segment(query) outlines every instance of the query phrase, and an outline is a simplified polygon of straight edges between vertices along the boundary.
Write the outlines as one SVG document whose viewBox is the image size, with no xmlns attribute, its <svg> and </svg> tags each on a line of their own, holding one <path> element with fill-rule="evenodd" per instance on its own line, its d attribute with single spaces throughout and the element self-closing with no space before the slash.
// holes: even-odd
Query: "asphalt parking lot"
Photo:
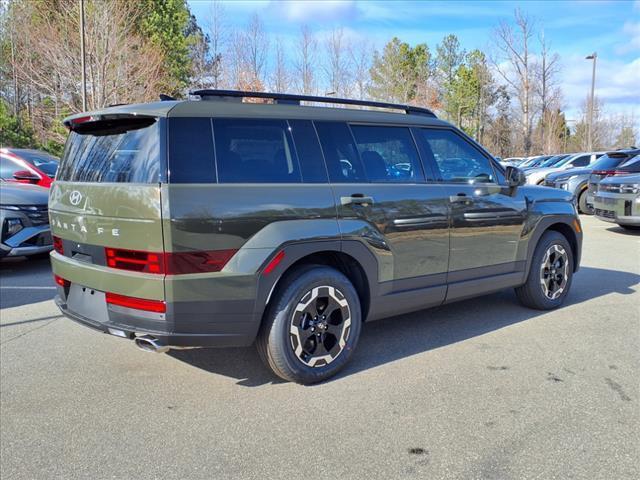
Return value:
<svg viewBox="0 0 640 480">
<path fill-rule="evenodd" d="M 512 291 L 368 324 L 350 366 L 333 380 L 308 388 L 279 381 L 262 366 L 254 349 L 198 350 L 153 354 L 138 351 L 131 342 L 91 331 L 59 316 L 51 298 L 54 292 L 46 259 L 0 263 L 0 384 L 0 476 L 7 479 L 278 478 L 484 478 L 488 479 L 525 478 L 635 479 L 640 477 L 640 237 L 591 218 L 583 218 L 585 236 L 582 268 L 575 278 L 568 304 L 556 311 L 544 313 L 520 308 Z"/>
</svg>

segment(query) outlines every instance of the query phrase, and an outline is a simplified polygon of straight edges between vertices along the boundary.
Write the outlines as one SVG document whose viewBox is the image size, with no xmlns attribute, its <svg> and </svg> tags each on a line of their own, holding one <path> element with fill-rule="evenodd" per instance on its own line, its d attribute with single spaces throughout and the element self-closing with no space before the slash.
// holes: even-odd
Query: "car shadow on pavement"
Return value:
<svg viewBox="0 0 640 480">
<path fill-rule="evenodd" d="M 55 296 L 56 291 L 51 270 L 51 265 L 48 257 L 27 258 L 21 257 L 0 259 L 0 309 L 27 305 L 51 299 Z"/>
<path fill-rule="evenodd" d="M 549 313 L 523 307 L 519 303 L 512 289 L 485 296 L 369 323 L 363 329 L 357 349 L 348 366 L 329 382 L 401 359 L 459 342 L 510 326 Z M 258 386 L 270 383 L 282 383 L 262 363 L 254 347 L 247 348 L 186 350 L 168 352 L 172 357 L 212 373 L 238 379 L 238 384 L 245 386 Z M 640 281 L 640 274 L 588 267 L 582 267 L 574 279 L 570 294 L 564 306 L 576 304 L 609 294 L 633 294 Z"/>
<path fill-rule="evenodd" d="M 625 229 L 621 227 L 617 226 L 618 227 L 614 227 L 608 228 L 605 230 L 619 234 L 634 236 L 640 236 L 640 230 L 637 230 Z"/>
</svg>

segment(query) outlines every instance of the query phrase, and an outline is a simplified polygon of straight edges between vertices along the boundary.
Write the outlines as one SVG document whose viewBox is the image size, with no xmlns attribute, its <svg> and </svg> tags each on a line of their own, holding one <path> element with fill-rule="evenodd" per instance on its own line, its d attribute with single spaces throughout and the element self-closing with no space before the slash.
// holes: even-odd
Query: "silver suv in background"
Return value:
<svg viewBox="0 0 640 480">
<path fill-rule="evenodd" d="M 34 185 L 22 184 L 15 184 L 7 182 L 2 182 L 0 189 L 0 258 L 8 256 L 27 256 L 48 254 L 53 248 L 52 238 L 50 230 L 47 205 L 49 192 L 46 188 Z"/>
<path fill-rule="evenodd" d="M 580 153 L 569 156 L 552 166 L 544 168 L 538 168 L 530 170 L 526 172 L 527 178 L 527 183 L 531 185 L 541 185 L 545 179 L 546 175 L 552 172 L 560 170 L 567 170 L 578 167 L 586 167 L 592 164 L 603 155 L 607 152 L 591 152 L 589 153 Z"/>
<path fill-rule="evenodd" d="M 605 221 L 615 223 L 623 228 L 631 230 L 640 230 L 640 174 L 633 175 L 613 176 L 605 179 L 600 182 L 594 200 L 595 214 L 598 219 Z"/>
</svg>

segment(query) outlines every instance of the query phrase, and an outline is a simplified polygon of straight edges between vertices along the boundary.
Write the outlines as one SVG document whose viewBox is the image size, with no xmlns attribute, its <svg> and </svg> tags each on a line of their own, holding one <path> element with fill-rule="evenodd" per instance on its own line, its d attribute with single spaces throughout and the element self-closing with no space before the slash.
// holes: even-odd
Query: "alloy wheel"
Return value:
<svg viewBox="0 0 640 480">
<path fill-rule="evenodd" d="M 568 280 L 569 257 L 566 251 L 562 245 L 555 244 L 550 246 L 544 254 L 540 269 L 540 281 L 543 292 L 546 297 L 553 300 L 557 299 L 565 290 Z"/>
<path fill-rule="evenodd" d="M 334 361 L 343 351 L 348 338 L 351 324 L 351 313 L 347 299 L 339 290 L 331 286 L 318 286 L 307 292 L 302 296 L 293 313 L 290 324 L 290 335 L 291 345 L 297 358 L 306 365 L 312 367 L 319 367 L 327 365 Z"/>
</svg>

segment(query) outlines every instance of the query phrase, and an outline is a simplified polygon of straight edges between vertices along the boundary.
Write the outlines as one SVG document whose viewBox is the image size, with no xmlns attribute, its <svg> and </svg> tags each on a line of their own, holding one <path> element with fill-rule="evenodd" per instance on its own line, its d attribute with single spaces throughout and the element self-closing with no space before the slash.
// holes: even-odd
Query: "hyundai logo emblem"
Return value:
<svg viewBox="0 0 640 480">
<path fill-rule="evenodd" d="M 82 196 L 81 192 L 75 190 L 71 192 L 69 196 L 69 200 L 72 205 L 76 206 L 81 202 L 82 198 Z"/>
</svg>

